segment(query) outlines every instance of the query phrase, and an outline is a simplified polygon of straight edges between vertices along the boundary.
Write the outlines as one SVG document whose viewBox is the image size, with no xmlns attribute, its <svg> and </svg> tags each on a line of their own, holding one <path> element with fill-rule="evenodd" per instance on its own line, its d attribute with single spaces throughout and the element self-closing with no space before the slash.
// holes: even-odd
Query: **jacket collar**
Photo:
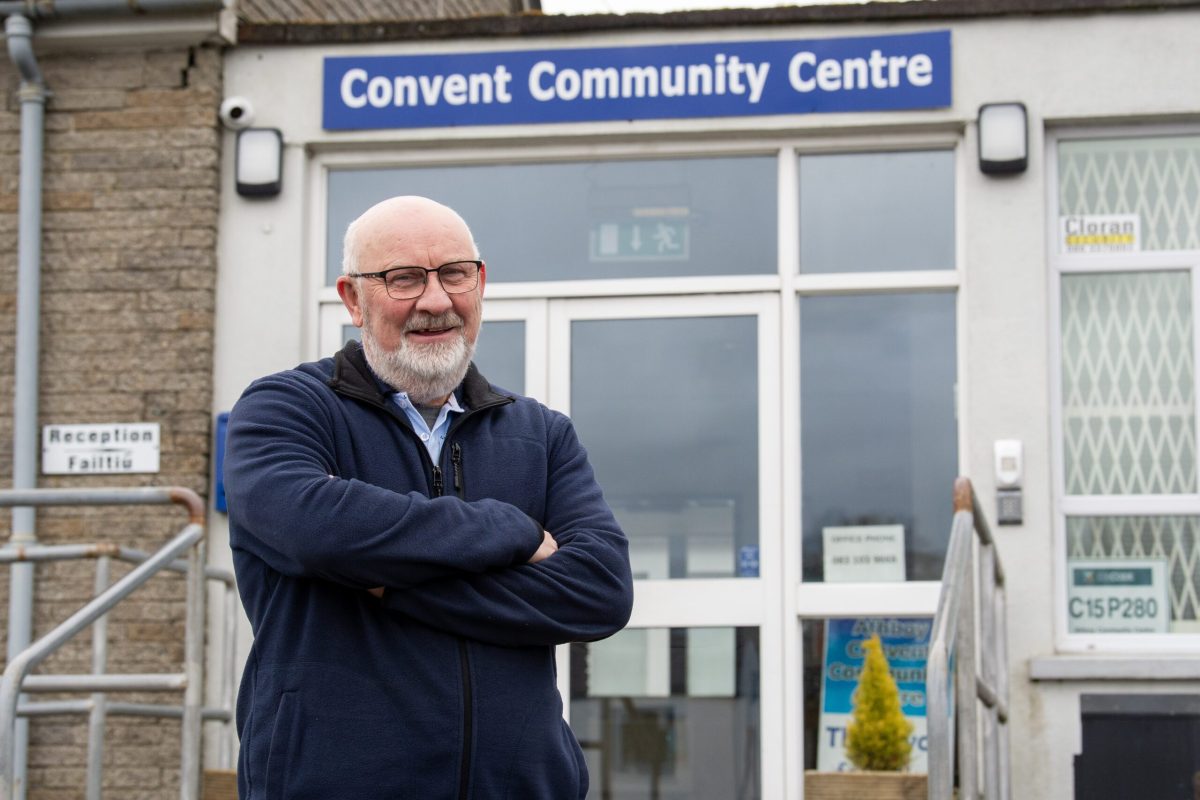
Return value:
<svg viewBox="0 0 1200 800">
<path fill-rule="evenodd" d="M 386 406 L 390 395 L 397 391 L 376 376 L 367 363 L 361 344 L 355 340 L 351 340 L 334 356 L 332 377 L 326 382 L 335 392 L 379 406 Z M 462 405 L 469 411 L 512 402 L 515 398 L 494 391 L 487 380 L 472 362 L 463 380 L 454 392 Z"/>
</svg>

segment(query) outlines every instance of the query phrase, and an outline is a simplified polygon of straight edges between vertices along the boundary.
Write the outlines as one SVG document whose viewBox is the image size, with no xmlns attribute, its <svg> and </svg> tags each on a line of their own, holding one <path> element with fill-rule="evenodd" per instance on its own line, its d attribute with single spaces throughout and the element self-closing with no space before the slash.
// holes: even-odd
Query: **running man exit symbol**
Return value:
<svg viewBox="0 0 1200 800">
<path fill-rule="evenodd" d="M 683 260 L 689 258 L 689 226 L 687 220 L 636 220 L 599 223 L 593 227 L 590 237 L 590 257 L 593 262 L 644 260 L 648 261 Z"/>
</svg>

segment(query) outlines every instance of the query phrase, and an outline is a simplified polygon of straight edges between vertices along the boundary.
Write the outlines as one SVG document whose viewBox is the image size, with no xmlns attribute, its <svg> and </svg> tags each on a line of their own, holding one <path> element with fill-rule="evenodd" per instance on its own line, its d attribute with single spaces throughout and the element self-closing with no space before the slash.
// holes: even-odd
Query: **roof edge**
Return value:
<svg viewBox="0 0 1200 800">
<path fill-rule="evenodd" d="M 547 15 L 538 13 L 413 21 L 354 23 L 265 23 L 240 21 L 238 29 L 238 44 L 274 45 L 358 43 L 469 38 L 500 38 L 636 30 L 679 30 L 781 25 L 836 24 L 905 21 L 951 21 L 961 19 L 1011 16 L 1037 16 L 1115 12 L 1145 12 L 1200 8 L 1200 0 L 909 0 L 905 2 L 875 2 L 752 9 L 731 9 L 681 12 L 580 15 Z"/>
</svg>

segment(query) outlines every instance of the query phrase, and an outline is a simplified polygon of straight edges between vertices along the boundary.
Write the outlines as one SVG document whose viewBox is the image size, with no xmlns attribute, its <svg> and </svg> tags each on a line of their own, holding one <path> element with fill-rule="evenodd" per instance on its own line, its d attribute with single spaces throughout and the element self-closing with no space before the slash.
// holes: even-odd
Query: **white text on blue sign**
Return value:
<svg viewBox="0 0 1200 800">
<path fill-rule="evenodd" d="M 444 54 L 437 55 L 328 57 L 324 62 L 323 125 L 329 130 L 534 123 L 872 111 L 945 107 L 951 104 L 950 31 L 852 38 Z"/>
</svg>

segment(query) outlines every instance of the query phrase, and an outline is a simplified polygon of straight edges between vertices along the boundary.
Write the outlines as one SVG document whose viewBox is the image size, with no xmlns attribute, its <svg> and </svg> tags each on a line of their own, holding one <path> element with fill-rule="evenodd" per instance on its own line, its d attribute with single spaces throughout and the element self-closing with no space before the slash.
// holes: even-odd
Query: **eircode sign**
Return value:
<svg viewBox="0 0 1200 800">
<path fill-rule="evenodd" d="M 1170 610 L 1166 581 L 1166 564 L 1164 560 L 1074 560 L 1069 562 L 1068 601 L 1067 611 L 1070 633 L 1167 633 L 1169 628 Z"/>
</svg>

